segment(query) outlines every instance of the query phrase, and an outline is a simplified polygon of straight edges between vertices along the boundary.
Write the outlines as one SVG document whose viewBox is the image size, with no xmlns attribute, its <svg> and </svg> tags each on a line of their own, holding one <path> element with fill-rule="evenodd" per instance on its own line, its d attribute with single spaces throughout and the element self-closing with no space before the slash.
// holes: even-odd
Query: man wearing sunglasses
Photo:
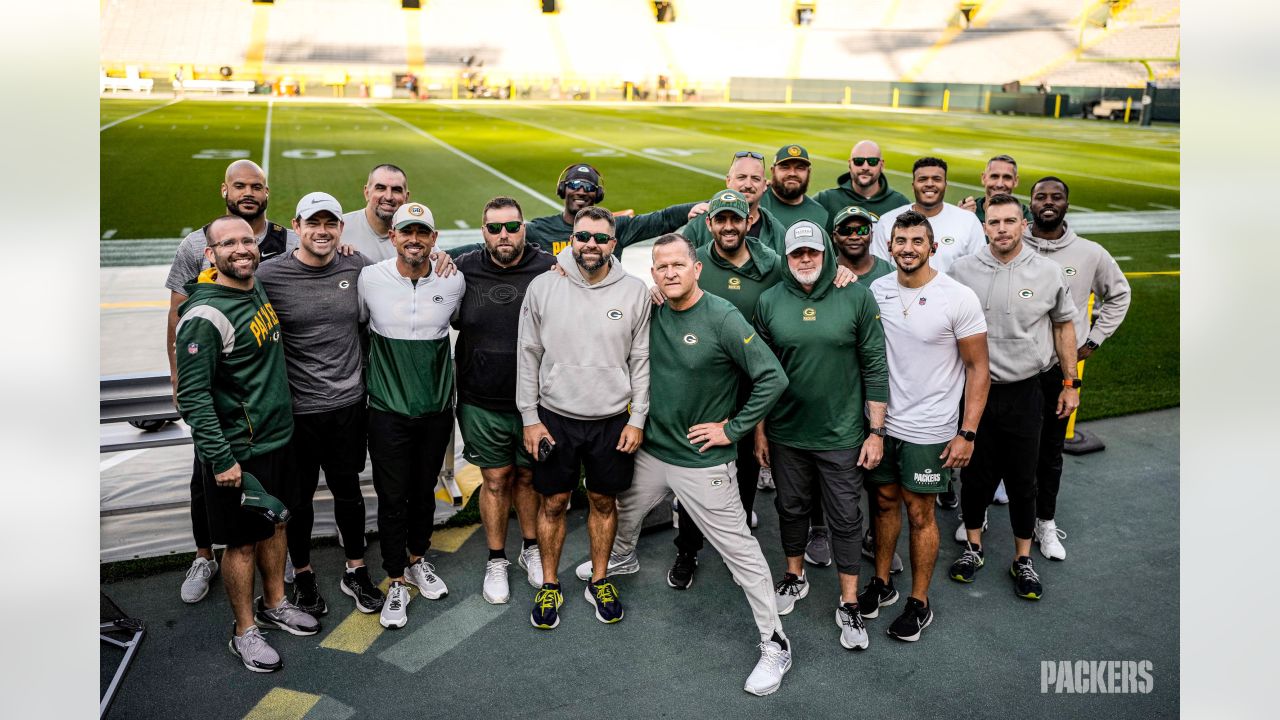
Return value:
<svg viewBox="0 0 1280 720">
<path fill-rule="evenodd" d="M 784 235 L 787 227 L 770 212 L 761 205 L 761 201 L 768 189 L 766 178 L 764 155 L 753 151 L 740 151 L 735 153 L 726 176 L 726 187 L 740 194 L 748 201 L 748 211 L 746 237 L 755 238 L 763 245 L 771 249 L 780 256 L 785 255 Z M 706 222 L 695 218 L 679 231 L 696 247 L 700 248 L 712 242 L 712 234 Z"/>
<path fill-rule="evenodd" d="M 543 560 L 543 584 L 535 599 L 530 623 L 543 630 L 557 627 L 562 596 L 557 570 L 565 535 L 565 515 L 571 493 L 578 485 L 582 466 L 590 507 L 588 523 L 593 573 L 584 594 L 601 623 L 616 623 L 624 617 L 616 587 L 605 576 L 617 525 L 615 496 L 631 486 L 635 453 L 641 443 L 649 405 L 649 320 L 652 306 L 645 282 L 627 273 L 613 254 L 617 242 L 613 215 L 603 207 L 589 206 L 577 213 L 571 244 L 556 256 L 562 273 L 545 273 L 530 282 L 522 305 L 518 334 L 516 405 L 522 416 L 524 448 L 534 458 L 533 485 L 544 496 L 538 518 L 538 540 Z"/>
<path fill-rule="evenodd" d="M 824 207 L 833 219 L 844 207 L 858 206 L 879 217 L 891 210 L 909 203 L 907 197 L 890 187 L 884 175 L 885 165 L 880 147 L 870 140 L 861 140 L 852 149 L 848 166 L 849 171 L 838 178 L 837 187 L 824 190 L 818 193 L 815 200 Z M 825 228 L 830 232 L 834 225 L 826 224 Z"/>
<path fill-rule="evenodd" d="M 977 252 L 986 246 L 986 237 L 982 225 L 973 214 L 945 201 L 948 167 L 944 160 L 933 157 L 921 157 L 913 165 L 912 187 L 916 202 L 881 214 L 873 234 L 871 249 L 879 257 L 889 261 L 889 235 L 896 218 L 905 211 L 912 210 L 929 218 L 939 247 L 931 261 L 933 268 L 941 272 L 948 272 L 957 259 Z"/>
<path fill-rule="evenodd" d="M 537 538 L 537 514 L 540 498 L 532 485 L 532 457 L 523 450 L 523 426 L 515 401 L 518 321 L 522 302 L 530 282 L 556 264 L 554 256 L 527 242 L 521 207 L 514 198 L 499 196 L 487 202 L 482 212 L 483 250 L 470 251 L 455 260 L 466 278 L 466 292 L 452 325 L 458 332 L 455 349 L 458 390 L 458 423 L 464 443 L 463 458 L 480 469 L 482 481 L 479 507 L 489 549 L 481 595 L 491 604 L 503 604 L 510 598 L 507 570 L 506 544 L 509 508 L 514 503 L 523 541 L 518 560 L 532 588 L 539 589 L 543 582 L 542 563 Z"/>
<path fill-rule="evenodd" d="M 825 208 L 807 195 L 810 180 L 811 164 L 807 150 L 802 146 L 792 144 L 781 147 L 776 153 L 770 170 L 769 189 L 762 196 L 761 205 L 769 210 L 786 228 L 800 220 L 809 220 L 823 227 L 828 227 L 829 214 Z"/>
<path fill-rule="evenodd" d="M 837 252 L 837 263 L 841 266 L 847 268 L 857 276 L 858 281 L 868 285 L 875 280 L 895 271 L 892 264 L 870 253 L 870 244 L 876 217 L 861 207 L 851 206 L 841 210 L 834 218 L 832 242 Z"/>
<path fill-rule="evenodd" d="M 980 223 L 985 222 L 985 205 L 987 200 L 998 194 L 1007 194 L 1012 195 L 1018 184 L 1018 173 L 1016 160 L 1007 154 L 1000 154 L 990 159 L 980 178 L 986 195 L 976 199 L 972 196 L 965 197 L 957 206 L 962 209 L 974 212 Z M 1023 204 L 1024 217 L 1029 224 L 1033 220 L 1030 208 Z"/>
</svg>

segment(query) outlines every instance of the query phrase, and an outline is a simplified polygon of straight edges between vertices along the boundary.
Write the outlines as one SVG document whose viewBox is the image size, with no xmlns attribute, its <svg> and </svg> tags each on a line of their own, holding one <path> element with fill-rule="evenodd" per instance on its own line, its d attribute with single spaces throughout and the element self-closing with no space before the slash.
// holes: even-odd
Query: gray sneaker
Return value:
<svg viewBox="0 0 1280 720">
<path fill-rule="evenodd" d="M 393 581 L 387 591 L 380 613 L 380 624 L 385 628 L 402 628 L 407 622 L 407 606 L 411 599 L 411 595 L 406 585 L 400 582 Z"/>
<path fill-rule="evenodd" d="M 232 653 L 240 659 L 246 668 L 254 672 L 263 673 L 273 672 L 282 668 L 282 661 L 279 655 L 267 642 L 257 626 L 250 627 L 242 636 L 235 635 L 235 626 L 233 621 L 233 633 L 228 645 Z"/>
<path fill-rule="evenodd" d="M 762 491 L 769 491 L 776 490 L 775 482 L 772 475 L 771 468 L 761 467 L 759 473 L 757 483 L 757 490 Z"/>
<path fill-rule="evenodd" d="M 826 526 L 811 526 L 804 554 L 804 560 L 812 566 L 825 567 L 832 565 L 832 555 L 830 541 Z"/>
<path fill-rule="evenodd" d="M 761 655 L 760 659 L 745 683 L 744 690 L 754 695 L 763 696 L 773 693 L 780 687 L 783 677 L 792 665 L 792 654 L 790 648 L 790 640 L 787 640 L 788 648 L 784 649 L 775 641 L 764 641 L 759 644 Z"/>
<path fill-rule="evenodd" d="M 869 646 L 869 638 L 861 615 L 856 605 L 849 603 L 843 603 L 838 607 L 836 615 L 836 624 L 841 629 L 840 642 L 844 648 L 852 650 L 866 650 Z"/>
<path fill-rule="evenodd" d="M 434 566 L 423 557 L 406 568 L 404 575 L 406 582 L 417 587 L 421 595 L 428 599 L 435 600 L 443 598 L 448 594 L 448 589 L 443 580 L 436 575 Z"/>
<path fill-rule="evenodd" d="M 266 608 L 262 597 L 258 596 L 254 602 L 254 620 L 258 627 L 267 629 L 278 628 L 295 635 L 302 636 L 315 635 L 321 628 L 320 623 L 312 616 L 291 603 L 287 599 L 282 599 L 280 604 L 274 608 Z"/>
<path fill-rule="evenodd" d="M 874 562 L 875 558 L 875 538 L 869 531 L 864 536 L 861 553 L 866 558 Z M 899 574 L 903 571 L 904 567 L 901 557 L 895 550 L 892 556 L 890 574 Z"/>
<path fill-rule="evenodd" d="M 534 545 L 530 547 L 522 549 L 518 561 L 519 566 L 526 570 L 528 583 L 535 589 L 540 589 L 543 583 L 543 569 L 539 546 Z"/>
<path fill-rule="evenodd" d="M 207 595 L 212 578 L 218 573 L 219 565 L 216 560 L 207 560 L 203 557 L 197 556 L 188 570 L 181 587 L 181 600 L 186 603 L 197 603 Z"/>
<path fill-rule="evenodd" d="M 789 573 L 784 573 L 783 579 L 775 583 L 775 599 L 777 611 L 780 616 L 788 614 L 793 610 L 796 602 L 807 596 L 809 589 L 806 579 Z"/>
<path fill-rule="evenodd" d="M 295 581 L 296 573 L 296 569 L 292 563 L 290 555 L 286 554 L 284 569 L 284 582 L 287 584 L 291 584 Z"/>
<path fill-rule="evenodd" d="M 625 556 L 611 552 L 606 571 L 606 577 L 617 575 L 632 574 L 638 572 L 640 565 L 635 551 Z M 592 577 L 593 562 L 590 559 L 576 567 L 575 574 L 578 579 L 585 581 L 590 581 Z"/>
</svg>

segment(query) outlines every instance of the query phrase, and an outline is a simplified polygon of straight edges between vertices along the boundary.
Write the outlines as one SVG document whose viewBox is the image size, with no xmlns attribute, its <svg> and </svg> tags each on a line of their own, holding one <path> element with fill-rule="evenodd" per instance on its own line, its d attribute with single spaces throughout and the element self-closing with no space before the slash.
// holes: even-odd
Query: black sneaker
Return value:
<svg viewBox="0 0 1280 720">
<path fill-rule="evenodd" d="M 891 577 L 887 585 L 877 576 L 872 576 L 866 587 L 857 597 L 857 603 L 863 619 L 872 619 L 878 617 L 880 608 L 890 606 L 898 600 L 899 595 L 893 585 Z"/>
<path fill-rule="evenodd" d="M 936 495 L 936 501 L 939 506 L 945 509 L 954 509 L 959 506 L 959 502 L 957 494 L 954 489 L 954 483 L 948 483 L 947 489 L 943 492 Z"/>
<path fill-rule="evenodd" d="M 1043 594 L 1043 587 L 1033 566 L 1032 559 L 1028 556 L 1023 556 L 1016 559 L 1010 568 L 1010 574 L 1015 580 L 1015 594 L 1019 597 L 1030 600 L 1040 600 Z"/>
<path fill-rule="evenodd" d="M 557 627 L 560 621 L 558 611 L 563 602 L 563 597 L 558 583 L 544 583 L 534 597 L 534 607 L 531 613 L 531 624 L 536 628 L 549 630 Z"/>
<path fill-rule="evenodd" d="M 692 584 L 697 566 L 697 559 L 695 554 L 682 552 L 678 552 L 674 562 L 667 575 L 667 582 L 670 587 L 681 590 L 688 589 Z"/>
<path fill-rule="evenodd" d="M 925 606 L 920 600 L 908 596 L 903 613 L 891 624 L 886 632 L 890 637 L 907 642 L 914 642 L 918 640 L 924 628 L 928 627 L 933 619 L 931 605 Z"/>
<path fill-rule="evenodd" d="M 327 614 L 327 606 L 324 599 L 319 592 L 314 571 L 302 571 L 295 574 L 294 591 L 292 603 L 300 609 L 314 617 L 320 617 Z"/>
<path fill-rule="evenodd" d="M 385 598 L 381 590 L 373 584 L 366 566 L 360 566 L 352 570 L 344 572 L 340 580 L 340 590 L 354 600 L 356 608 L 363 613 L 368 614 L 379 612 L 384 604 Z"/>
<path fill-rule="evenodd" d="M 973 582 L 976 573 L 984 564 L 984 554 L 980 547 L 976 547 L 970 543 L 966 543 L 966 548 L 960 558 L 953 563 L 949 572 L 950 579 L 967 584 Z"/>
<path fill-rule="evenodd" d="M 624 612 L 615 586 L 606 578 L 589 584 L 585 589 L 584 596 L 594 607 L 596 617 L 600 622 L 608 624 L 616 623 L 623 619 Z"/>
</svg>

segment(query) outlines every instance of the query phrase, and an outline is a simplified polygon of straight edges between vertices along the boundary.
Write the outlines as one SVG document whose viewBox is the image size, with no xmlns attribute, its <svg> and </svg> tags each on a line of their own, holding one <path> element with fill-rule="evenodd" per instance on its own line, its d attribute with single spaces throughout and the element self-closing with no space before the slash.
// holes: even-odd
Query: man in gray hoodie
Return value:
<svg viewBox="0 0 1280 720">
<path fill-rule="evenodd" d="M 997 194 L 988 200 L 984 228 L 990 244 L 975 253 L 957 259 L 950 270 L 952 277 L 972 289 L 982 301 L 987 325 L 991 382 L 987 403 L 977 428 L 973 455 L 965 473 L 962 505 L 967 541 L 963 555 L 952 565 L 949 576 L 959 582 L 971 583 L 985 561 L 981 541 L 985 510 L 992 501 L 997 484 L 1003 479 L 1010 499 L 1009 514 L 1015 543 L 1015 560 L 1010 569 L 1018 597 L 1038 601 L 1044 590 L 1030 556 L 1035 517 L 1037 449 L 1046 405 L 1039 376 L 1054 364 L 1055 356 L 1064 378 L 1053 404 L 1054 415 L 1065 419 L 1079 405 L 1075 329 L 1076 308 L 1061 268 L 1022 242 L 1025 223 L 1018 200 L 1007 194 Z"/>
<path fill-rule="evenodd" d="M 534 279 L 528 286 L 519 319 L 516 404 L 522 418 L 525 450 L 535 459 L 533 485 L 544 498 L 538 517 L 538 542 L 542 550 L 544 582 L 536 596 L 530 623 L 545 630 L 559 625 L 558 610 L 563 601 L 557 571 L 565 535 L 565 514 L 572 491 L 578 486 L 579 466 L 584 466 L 590 509 L 588 524 L 593 572 L 585 594 L 601 623 L 616 623 L 624 616 L 615 586 L 606 579 L 606 569 L 617 526 L 616 495 L 630 487 L 636 450 L 640 447 L 649 405 L 649 336 L 650 300 L 645 282 L 626 272 L 613 253 L 617 242 L 613 215 L 606 209 L 590 205 L 576 213 L 571 243 L 556 256 L 561 273 L 548 273 Z"/>
<path fill-rule="evenodd" d="M 1117 330 L 1127 314 L 1131 299 L 1129 283 L 1111 255 L 1098 243 L 1079 237 L 1064 220 L 1069 208 L 1069 187 L 1061 179 L 1050 176 L 1039 180 L 1032 186 L 1031 209 L 1033 221 L 1024 233 L 1024 242 L 1060 266 L 1078 310 L 1074 322 L 1078 359 L 1082 361 L 1091 356 Z M 1056 504 L 1063 468 L 1062 455 L 1068 418 L 1056 418 L 1049 410 L 1050 391 L 1061 386 L 1063 376 L 1056 364 L 1041 374 L 1041 384 L 1047 399 L 1038 460 L 1035 538 L 1043 555 L 1048 559 L 1065 560 L 1066 552 L 1061 542 L 1065 535 L 1055 524 Z M 1096 297 L 1090 314 L 1088 299 L 1091 293 Z"/>
</svg>

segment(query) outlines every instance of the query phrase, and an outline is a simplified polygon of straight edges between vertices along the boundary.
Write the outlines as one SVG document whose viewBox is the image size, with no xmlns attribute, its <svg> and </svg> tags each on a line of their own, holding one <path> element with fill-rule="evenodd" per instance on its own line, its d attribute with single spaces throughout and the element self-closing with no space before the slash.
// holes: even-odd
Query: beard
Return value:
<svg viewBox="0 0 1280 720">
<path fill-rule="evenodd" d="M 238 203 L 227 200 L 226 207 L 229 214 L 239 217 L 250 223 L 264 215 L 268 205 L 268 201 L 264 199 L 257 209 L 251 212 L 242 210 Z"/>
<path fill-rule="evenodd" d="M 499 263 L 505 265 L 511 263 L 523 254 L 525 247 L 525 243 L 523 240 L 519 242 L 514 242 L 509 246 L 486 246 L 486 248 L 493 259 Z"/>
<path fill-rule="evenodd" d="M 382 210 L 380 205 L 375 205 L 373 211 L 376 217 L 389 225 L 394 217 L 396 210 L 386 211 Z"/>
<path fill-rule="evenodd" d="M 802 197 L 807 193 L 808 185 L 807 179 L 797 185 L 793 184 L 789 189 L 785 182 L 771 181 L 770 185 L 774 193 L 780 198 L 784 200 L 795 200 Z"/>
<path fill-rule="evenodd" d="M 822 271 L 820 266 L 809 271 L 803 271 L 792 269 L 791 271 L 797 282 L 803 285 L 815 285 Z"/>
<path fill-rule="evenodd" d="M 736 253 L 742 247 L 745 242 L 745 238 L 743 234 L 739 233 L 731 236 L 717 235 L 714 236 L 714 243 L 721 254 L 731 254 Z"/>
<path fill-rule="evenodd" d="M 1051 220 L 1043 220 L 1039 214 L 1033 215 L 1033 224 L 1036 229 L 1045 232 L 1056 232 L 1062 225 L 1065 219 L 1065 213 L 1059 215 Z"/>
<path fill-rule="evenodd" d="M 242 271 L 234 265 L 235 261 L 241 259 L 242 255 L 234 255 L 223 257 L 215 257 L 215 261 L 214 265 L 217 272 L 221 275 L 239 280 L 246 280 L 252 278 L 260 263 L 260 257 L 256 255 L 250 254 L 251 264 L 247 271 Z"/>
<path fill-rule="evenodd" d="M 572 253 L 576 263 L 581 269 L 587 273 L 593 273 L 605 266 L 608 262 L 608 257 L 605 252 L 601 249 L 598 261 L 588 261 L 584 259 L 582 252 L 575 249 Z"/>
</svg>

